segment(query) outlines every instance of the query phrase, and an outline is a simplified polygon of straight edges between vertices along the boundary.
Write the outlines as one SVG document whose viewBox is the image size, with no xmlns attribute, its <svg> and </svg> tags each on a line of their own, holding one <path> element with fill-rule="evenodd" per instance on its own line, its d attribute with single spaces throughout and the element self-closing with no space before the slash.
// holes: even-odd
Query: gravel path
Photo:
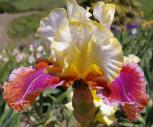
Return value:
<svg viewBox="0 0 153 127">
<path fill-rule="evenodd" d="M 10 22 L 16 18 L 20 17 L 21 16 L 25 16 L 30 15 L 36 12 L 25 12 L 27 13 L 22 13 L 10 14 L 6 13 L 2 14 L 0 14 L 0 49 L 1 49 L 6 46 L 6 45 L 9 41 L 9 39 L 7 35 L 7 27 Z"/>
</svg>

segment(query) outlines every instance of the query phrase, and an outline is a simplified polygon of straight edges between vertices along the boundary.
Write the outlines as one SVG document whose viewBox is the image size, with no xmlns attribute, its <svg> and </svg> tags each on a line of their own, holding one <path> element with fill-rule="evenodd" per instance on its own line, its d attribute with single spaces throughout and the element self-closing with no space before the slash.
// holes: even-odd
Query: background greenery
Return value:
<svg viewBox="0 0 153 127">
<path fill-rule="evenodd" d="M 18 10 L 22 11 L 26 11 L 41 10 L 46 10 L 47 8 L 60 7 L 64 6 L 65 4 L 65 0 L 0 0 L 1 3 L 5 3 L 10 4 L 16 8 Z M 13 13 L 13 10 L 12 11 Z"/>
<path fill-rule="evenodd" d="M 48 8 L 60 6 L 60 7 L 65 5 L 65 1 L 67 0 L 0 0 L 0 2 L 4 2 L 9 3 L 13 5 L 18 9 L 20 9 L 21 12 L 21 10 L 24 11 L 35 10 L 39 10 L 40 8 L 40 10 Z M 141 2 L 142 6 L 142 8 L 144 12 L 146 18 L 153 18 L 153 1 L 151 0 L 141 0 L 137 2 Z M 128 1 L 130 0 L 121 0 L 124 2 Z M 86 1 L 84 0 L 79 0 L 82 1 Z M 113 0 L 116 1 L 120 1 L 118 0 Z M 106 1 L 110 1 L 112 0 L 108 0 Z"/>
<path fill-rule="evenodd" d="M 142 7 L 146 18 L 148 19 L 152 19 L 153 17 L 153 1 L 151 0 L 140 0 L 142 3 Z"/>
<path fill-rule="evenodd" d="M 27 126 L 34 127 L 53 127 L 74 126 L 75 121 L 72 116 L 72 112 L 66 109 L 65 105 L 70 99 L 70 91 L 60 87 L 58 89 L 51 91 L 47 91 L 43 93 L 33 105 L 32 107 L 21 113 L 16 113 L 9 109 L 4 101 L 2 97 L 2 89 L 0 92 L 0 127 L 23 127 Z M 130 30 L 124 29 L 124 31 L 114 31 L 115 36 L 119 39 L 122 44 L 125 55 L 127 55 L 130 53 L 137 55 L 142 59 L 140 64 L 143 69 L 144 70 L 148 86 L 148 92 L 150 95 L 150 102 L 148 106 L 141 115 L 140 119 L 134 123 L 129 123 L 123 113 L 119 110 L 116 114 L 117 118 L 119 118 L 118 123 L 112 126 L 129 127 L 149 127 L 153 126 L 153 25 L 146 28 L 141 28 L 140 25 L 136 34 L 132 34 Z M 12 39 L 12 42 L 17 41 L 16 45 L 13 47 L 19 47 L 18 50 L 21 50 L 21 43 L 23 39 L 27 39 L 29 36 L 33 36 L 39 24 L 41 18 L 48 15 L 50 9 L 56 7 L 65 7 L 65 0 L 0 0 L 0 13 L 6 12 L 13 13 L 19 13 L 25 11 L 34 11 L 34 14 L 27 16 L 22 16 L 12 21 L 8 26 L 7 32 L 10 39 Z M 0 84 L 3 84 L 4 81 L 7 81 L 8 76 L 13 69 L 18 67 L 22 65 L 23 66 L 29 65 L 28 61 L 29 60 L 25 59 L 19 63 L 16 60 L 15 56 L 12 54 L 14 49 L 9 46 L 6 50 L 6 54 L 8 58 L 8 62 L 0 62 Z M 153 0 L 141 0 L 141 4 L 136 7 L 143 11 L 145 18 L 142 16 L 136 15 L 133 21 L 138 18 L 142 20 L 141 24 L 145 20 L 149 20 L 153 18 Z M 128 2 L 128 4 L 132 1 L 128 0 L 115 0 L 113 1 L 119 4 L 118 9 L 122 9 L 127 11 L 129 7 L 125 2 Z M 89 5 L 91 1 L 85 0 L 78 1 L 83 5 Z M 22 51 L 28 55 L 29 53 L 27 45 L 22 47 Z M 121 11 L 116 18 L 120 21 L 120 20 L 124 20 L 120 16 L 126 13 Z M 126 24 L 119 23 L 114 25 L 118 27 L 116 28 L 124 26 L 126 29 Z M 126 22 L 128 20 L 126 16 L 123 17 Z M 107 2 L 111 2 L 113 0 L 107 0 Z M 138 9 L 135 13 L 139 14 Z M 140 2 L 139 0 L 136 0 L 136 2 Z"/>
</svg>

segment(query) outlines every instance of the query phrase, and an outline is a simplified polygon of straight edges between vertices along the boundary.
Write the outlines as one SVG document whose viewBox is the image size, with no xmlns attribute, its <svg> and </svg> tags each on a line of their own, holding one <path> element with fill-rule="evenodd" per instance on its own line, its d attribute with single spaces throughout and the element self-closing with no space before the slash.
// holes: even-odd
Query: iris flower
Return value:
<svg viewBox="0 0 153 127">
<path fill-rule="evenodd" d="M 93 15 L 89 12 L 90 8 L 88 7 L 85 9 L 77 4 L 76 0 L 67 0 L 67 11 L 63 8 L 53 9 L 47 17 L 41 20 L 37 33 L 45 42 L 51 44 L 51 56 L 46 60 L 42 59 L 37 61 L 36 65 L 33 67 L 21 67 L 15 70 L 10 74 L 8 82 L 5 82 L 3 86 L 4 92 L 4 98 L 9 106 L 16 111 L 21 111 L 32 104 L 35 99 L 46 89 L 54 89 L 59 86 L 64 86 L 66 87 L 73 86 L 73 97 L 72 102 L 74 110 L 74 115 L 79 122 L 83 123 L 88 120 L 89 122 L 95 118 L 95 112 L 92 93 L 91 90 L 96 90 L 96 95 L 101 98 L 102 98 L 104 103 L 110 105 L 121 105 L 125 113 L 130 121 L 136 121 L 140 113 L 148 103 L 148 96 L 146 92 L 146 84 L 143 72 L 137 64 L 133 63 L 125 64 L 123 60 L 123 53 L 121 45 L 110 30 L 111 25 L 114 17 L 115 9 L 115 5 L 102 2 L 96 3 L 93 10 Z M 91 20 L 91 15 L 97 20 Z"/>
</svg>

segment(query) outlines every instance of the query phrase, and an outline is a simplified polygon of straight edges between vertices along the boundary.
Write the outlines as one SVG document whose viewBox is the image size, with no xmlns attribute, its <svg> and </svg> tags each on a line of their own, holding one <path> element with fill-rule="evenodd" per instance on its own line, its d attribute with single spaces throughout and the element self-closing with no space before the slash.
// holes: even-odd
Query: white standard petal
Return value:
<svg viewBox="0 0 153 127">
<path fill-rule="evenodd" d="M 110 31 L 110 30 L 105 28 L 105 27 L 98 23 L 94 22 L 95 27 L 96 27 L 93 34 L 92 39 L 93 40 L 91 40 L 93 44 L 92 49 L 90 55 L 89 53 L 90 61 L 95 61 L 96 64 L 101 68 L 104 73 L 104 75 L 106 79 L 108 82 L 109 83 L 111 82 L 118 76 L 123 65 L 123 56 L 122 47 L 120 43 L 118 41 L 113 35 Z"/>
<path fill-rule="evenodd" d="M 118 76 L 123 64 L 123 57 L 122 48 L 119 42 L 113 36 L 109 29 L 108 29 L 102 25 L 96 22 L 95 22 L 88 21 L 83 23 L 77 22 L 70 23 L 70 28 L 72 40 L 71 42 L 67 43 L 67 45 L 63 45 L 62 42 L 59 46 L 56 41 L 55 46 L 53 42 L 52 48 L 53 47 L 55 52 L 57 61 L 61 61 L 58 63 L 63 63 L 59 65 L 61 65 L 62 69 L 64 65 L 65 66 L 65 70 L 63 71 L 62 76 L 67 76 L 73 74 L 77 75 L 78 78 L 84 78 L 87 76 L 88 72 L 92 70 L 93 71 L 91 68 L 94 67 L 94 69 L 98 68 L 99 72 L 95 70 L 94 71 L 100 74 L 102 71 L 108 82 L 112 81 Z M 67 64 L 64 63 L 66 62 Z"/>
<path fill-rule="evenodd" d="M 141 60 L 139 57 L 133 54 L 129 54 L 128 56 L 124 56 L 124 64 L 133 63 L 134 63 L 138 64 Z"/>
<path fill-rule="evenodd" d="M 102 24 L 104 24 L 107 28 L 111 28 L 110 27 L 113 21 L 115 12 L 115 5 L 113 4 L 106 4 L 103 2 L 97 2 L 95 6 L 94 7 L 93 14 L 96 19 Z"/>
<path fill-rule="evenodd" d="M 82 8 L 84 7 L 79 6 L 76 0 L 67 0 L 67 4 L 68 18 L 73 21 L 85 21 L 90 19 L 88 18 L 92 16 L 89 12 L 89 7 L 86 9 Z"/>
<path fill-rule="evenodd" d="M 67 14 L 65 9 L 63 8 L 57 8 L 59 9 L 54 9 L 50 12 L 49 16 L 41 20 L 40 25 L 38 29 L 38 34 L 40 34 L 40 36 L 46 40 L 47 40 L 50 42 L 54 37 L 56 33 L 57 38 L 56 36 L 56 40 L 57 39 L 61 41 L 61 40 L 64 41 L 68 41 L 70 39 L 69 26 L 69 22 L 67 18 Z"/>
<path fill-rule="evenodd" d="M 67 63 L 67 68 L 66 66 L 65 70 L 62 75 L 66 76 L 69 73 L 70 76 L 72 72 L 72 70 L 76 72 L 80 78 L 83 78 L 83 75 L 87 69 L 86 57 L 88 48 L 88 44 L 90 39 L 91 38 L 93 29 L 92 29 L 90 24 L 87 20 L 87 22 L 82 22 L 72 21 L 74 22 L 70 22 L 70 29 L 71 37 L 72 41 L 70 42 L 68 47 L 65 51 L 65 52 L 66 53 L 62 52 L 65 59 Z"/>
<path fill-rule="evenodd" d="M 105 40 L 105 41 L 109 42 L 108 45 L 101 45 L 97 44 L 98 48 L 97 46 L 99 61 L 99 63 L 103 70 L 105 74 L 105 76 L 108 82 L 111 82 L 118 76 L 123 65 L 123 59 L 122 48 L 118 41 L 113 37 L 109 38 L 111 39 Z"/>
</svg>

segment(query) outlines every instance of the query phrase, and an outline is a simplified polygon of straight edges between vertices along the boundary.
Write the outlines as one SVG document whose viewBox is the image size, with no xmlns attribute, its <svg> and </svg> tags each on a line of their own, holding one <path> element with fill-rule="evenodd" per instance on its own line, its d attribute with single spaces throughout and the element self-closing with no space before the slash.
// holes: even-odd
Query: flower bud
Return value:
<svg viewBox="0 0 153 127">
<path fill-rule="evenodd" d="M 73 96 L 72 103 L 74 110 L 74 115 L 77 120 L 81 125 L 81 126 L 86 127 L 92 127 L 94 123 L 94 121 L 96 114 L 95 115 L 96 110 L 95 106 L 94 106 L 92 94 L 90 89 L 88 85 L 82 80 L 78 80 L 74 82 L 73 87 Z"/>
</svg>

